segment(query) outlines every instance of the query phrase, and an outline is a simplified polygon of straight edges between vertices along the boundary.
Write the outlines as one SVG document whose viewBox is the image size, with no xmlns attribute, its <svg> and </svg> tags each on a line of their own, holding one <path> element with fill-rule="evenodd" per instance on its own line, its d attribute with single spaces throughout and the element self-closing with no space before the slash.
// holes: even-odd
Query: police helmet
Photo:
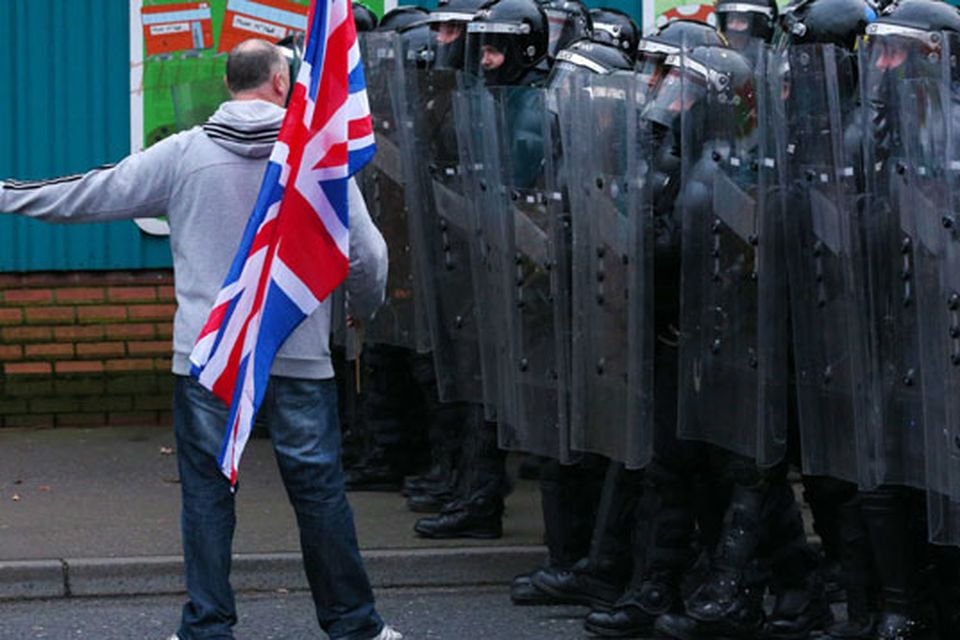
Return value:
<svg viewBox="0 0 960 640">
<path fill-rule="evenodd" d="M 373 31 L 378 26 L 378 19 L 376 14 L 363 3 L 353 2 L 352 7 L 356 31 L 359 33 Z"/>
<path fill-rule="evenodd" d="M 734 48 L 743 49 L 747 47 L 751 41 L 771 42 L 774 34 L 778 15 L 778 6 L 776 0 L 717 0 L 715 7 L 719 32 L 723 33 Z"/>
<path fill-rule="evenodd" d="M 636 57 L 636 51 L 640 38 L 640 31 L 637 25 L 630 16 L 620 10 L 609 8 L 599 8 L 589 11 L 592 24 L 592 37 L 594 41 L 610 44 L 620 49 L 633 61 Z"/>
<path fill-rule="evenodd" d="M 548 25 L 545 10 L 533 0 L 491 0 L 483 5 L 473 20 L 467 24 L 468 40 L 467 44 L 468 54 L 473 60 L 467 64 L 469 71 L 482 75 L 488 85 L 505 85 L 516 84 L 528 72 L 546 59 L 548 47 Z"/>
<path fill-rule="evenodd" d="M 877 9 L 871 0 L 795 0 L 782 10 L 779 21 L 785 44 L 790 45 L 819 44 L 832 44 L 852 51 L 859 36 L 864 35 L 867 25 L 877 20 Z"/>
</svg>

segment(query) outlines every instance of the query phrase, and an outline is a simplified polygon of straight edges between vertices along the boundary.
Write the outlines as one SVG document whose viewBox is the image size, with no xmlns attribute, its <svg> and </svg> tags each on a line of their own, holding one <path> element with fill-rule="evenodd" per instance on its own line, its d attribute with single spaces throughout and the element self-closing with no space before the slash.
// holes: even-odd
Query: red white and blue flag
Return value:
<svg viewBox="0 0 960 640">
<path fill-rule="evenodd" d="M 348 179 L 374 156 L 375 143 L 351 4 L 350 0 L 314 0 L 310 6 L 305 53 L 279 136 L 269 160 L 259 195 L 228 275 L 191 354 L 193 376 L 231 407 L 219 461 L 222 472 L 235 485 L 239 461 L 264 395 L 275 355 L 288 336 L 347 276 L 349 261 Z"/>
</svg>

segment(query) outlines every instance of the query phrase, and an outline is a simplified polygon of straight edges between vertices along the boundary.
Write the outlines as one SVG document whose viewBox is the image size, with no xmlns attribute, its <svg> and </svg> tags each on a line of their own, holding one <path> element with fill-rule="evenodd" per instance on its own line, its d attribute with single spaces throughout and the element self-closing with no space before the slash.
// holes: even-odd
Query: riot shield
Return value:
<svg viewBox="0 0 960 640">
<path fill-rule="evenodd" d="M 496 129 L 496 107 L 492 95 L 484 89 L 460 86 L 454 95 L 455 121 L 468 123 L 472 126 L 458 128 L 461 182 L 465 199 L 471 203 L 473 238 L 471 245 L 471 263 L 477 327 L 477 342 L 481 373 L 483 401 L 486 420 L 499 422 L 506 413 L 502 411 L 501 400 L 509 397 L 510 391 L 502 394 L 501 381 L 508 379 L 501 370 L 508 366 L 506 352 L 506 295 L 504 291 L 506 261 L 500 239 L 501 216 L 506 213 L 500 202 L 500 193 L 492 187 L 499 182 L 500 168 Z"/>
<path fill-rule="evenodd" d="M 857 151 L 844 144 L 844 137 L 852 123 L 857 103 L 856 56 L 830 45 L 790 46 L 769 71 L 779 78 L 771 86 L 771 92 L 778 84 L 786 95 L 782 126 L 773 129 L 784 134 L 781 145 L 781 167 L 785 174 L 786 209 L 784 219 L 793 346 L 793 358 L 803 472 L 858 482 L 858 435 L 878 420 L 874 396 L 871 392 L 872 369 L 866 359 L 872 351 L 866 301 L 862 220 L 858 214 Z"/>
<path fill-rule="evenodd" d="M 939 73 L 900 83 L 899 120 L 909 124 L 902 135 L 906 171 L 912 174 L 915 188 L 910 197 L 912 225 L 909 231 L 915 247 L 917 298 L 916 312 L 920 336 L 925 430 L 926 478 L 930 539 L 935 543 L 960 545 L 960 405 L 957 398 L 960 382 L 960 241 L 956 224 L 960 205 L 960 153 L 958 149 L 955 88 L 958 72 L 952 53 L 958 50 L 956 38 L 944 35 Z"/>
<path fill-rule="evenodd" d="M 547 115 L 545 90 L 528 87 L 502 87 L 491 90 L 494 122 L 488 127 L 495 135 L 497 158 L 489 187 L 494 193 L 491 203 L 499 209 L 495 256 L 502 261 L 499 271 L 502 275 L 504 346 L 505 366 L 500 366 L 499 423 L 500 447 L 565 460 L 569 457 L 564 361 L 569 336 L 564 333 L 562 316 L 569 311 L 562 301 L 567 271 L 564 250 L 567 245 L 557 180 L 559 146 L 553 119 Z"/>
<path fill-rule="evenodd" d="M 733 76 L 717 75 L 691 55 L 679 55 L 682 72 L 679 101 L 681 113 L 683 168 L 679 210 L 682 222 L 678 434 L 683 438 L 705 441 L 754 460 L 762 467 L 780 462 L 786 449 L 787 368 L 786 363 L 786 272 L 778 227 L 778 203 L 782 201 L 776 163 L 768 137 L 770 100 L 765 79 L 766 53 L 757 57 L 756 68 Z"/>
<path fill-rule="evenodd" d="M 357 183 L 364 196 L 371 217 L 387 243 L 389 264 L 385 301 L 374 317 L 364 324 L 364 338 L 368 343 L 393 345 L 423 351 L 428 350 L 429 335 L 419 302 L 414 279 L 414 263 L 407 202 L 416 194 L 410 187 L 412 172 L 405 164 L 403 155 L 406 139 L 395 114 L 393 89 L 401 78 L 399 66 L 400 52 L 397 34 L 390 32 L 362 33 L 361 42 L 367 91 L 377 144 L 377 152 L 374 158 L 357 176 Z"/>
<path fill-rule="evenodd" d="M 879 405 L 879 416 L 860 437 L 860 484 L 867 489 L 886 484 L 926 488 L 925 476 L 922 356 L 917 306 L 920 281 L 926 276 L 918 270 L 916 230 L 928 235 L 915 220 L 929 220 L 928 194 L 922 192 L 926 168 L 912 164 L 907 146 L 919 123 L 902 119 L 902 112 L 916 84 L 937 80 L 940 66 L 927 56 L 926 45 L 898 35 L 879 35 L 864 42 L 860 53 L 862 150 L 866 198 L 864 210 L 870 321 L 876 344 L 874 368 L 878 377 L 875 390 Z"/>
<path fill-rule="evenodd" d="M 560 116 L 565 181 L 569 195 L 572 233 L 570 427 L 571 449 L 597 453 L 622 462 L 629 468 L 644 468 L 652 456 L 653 437 L 651 424 L 653 363 L 652 268 L 650 210 L 644 203 L 649 148 L 638 133 L 637 77 L 632 73 L 604 75 L 584 73 L 571 77 L 569 95 L 556 101 Z"/>
<path fill-rule="evenodd" d="M 453 107 L 457 78 L 453 71 L 433 69 L 419 64 L 406 64 L 404 70 L 404 119 L 412 144 L 403 162 L 416 169 L 418 194 L 416 206 L 411 208 L 416 237 L 415 246 L 418 277 L 424 290 L 431 293 L 423 299 L 430 331 L 440 399 L 446 401 L 483 402 L 483 393 L 473 279 L 472 246 L 474 219 L 474 202 L 465 197 L 464 177 L 460 162 L 458 127 Z"/>
</svg>

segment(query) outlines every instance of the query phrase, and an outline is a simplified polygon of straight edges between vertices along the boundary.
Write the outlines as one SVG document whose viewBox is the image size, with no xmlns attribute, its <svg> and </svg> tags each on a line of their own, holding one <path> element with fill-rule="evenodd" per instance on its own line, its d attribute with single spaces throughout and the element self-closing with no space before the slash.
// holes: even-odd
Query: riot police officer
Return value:
<svg viewBox="0 0 960 640">
<path fill-rule="evenodd" d="M 495 0 L 482 5 L 475 18 L 467 24 L 466 58 L 465 69 L 480 78 L 488 87 L 503 87 L 508 91 L 505 108 L 516 125 L 522 128 L 525 117 L 533 115 L 523 91 L 509 92 L 509 88 L 539 85 L 545 77 L 542 65 L 547 56 L 548 30 L 546 14 L 533 0 Z M 497 423 L 484 419 L 482 406 L 476 405 L 475 417 L 467 422 L 466 453 L 462 466 L 466 475 L 461 495 L 443 507 L 439 515 L 420 518 L 414 528 L 420 536 L 433 538 L 464 537 L 497 537 L 501 535 L 504 497 L 510 487 L 505 468 L 506 451 L 499 449 Z"/>
</svg>

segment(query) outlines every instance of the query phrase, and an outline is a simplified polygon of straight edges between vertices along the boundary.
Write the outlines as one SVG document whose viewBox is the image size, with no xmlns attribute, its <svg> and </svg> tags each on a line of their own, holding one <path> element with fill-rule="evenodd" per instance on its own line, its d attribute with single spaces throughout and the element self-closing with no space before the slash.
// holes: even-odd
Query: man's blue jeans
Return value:
<svg viewBox="0 0 960 640">
<path fill-rule="evenodd" d="M 358 548 L 352 511 L 347 501 L 340 461 L 340 438 L 335 381 L 271 377 L 270 381 L 259 415 L 266 419 L 282 477 L 298 521 L 304 564 L 321 628 L 333 639 L 366 640 L 376 636 L 384 624 L 376 612 L 371 588 Z M 237 621 L 234 597 L 229 578 L 235 522 L 235 497 L 226 478 L 220 473 L 217 462 L 228 412 L 223 403 L 190 377 L 177 376 L 173 405 L 182 496 L 182 532 L 188 602 L 184 607 L 179 635 L 182 640 L 233 639 L 231 628 Z"/>
</svg>

